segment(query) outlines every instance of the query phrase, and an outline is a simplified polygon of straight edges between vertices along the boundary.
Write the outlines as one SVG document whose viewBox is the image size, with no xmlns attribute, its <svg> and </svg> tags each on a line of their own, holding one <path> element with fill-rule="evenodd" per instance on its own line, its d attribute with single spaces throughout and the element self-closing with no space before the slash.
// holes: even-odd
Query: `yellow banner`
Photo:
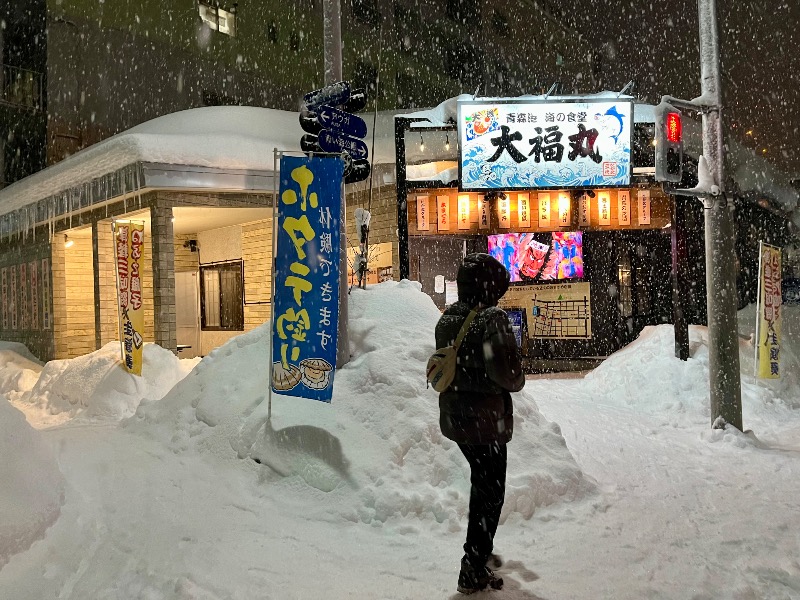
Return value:
<svg viewBox="0 0 800 600">
<path fill-rule="evenodd" d="M 142 293 L 141 265 L 144 243 L 144 223 L 116 222 L 113 225 L 115 248 L 118 301 L 120 320 L 120 336 L 123 365 L 128 372 L 138 375 L 142 374 L 142 360 L 144 317 Z"/>
<path fill-rule="evenodd" d="M 780 377 L 781 321 L 781 309 L 782 295 L 781 286 L 782 280 L 781 249 L 761 242 L 760 247 L 759 270 L 759 289 L 757 307 L 756 338 L 756 375 L 760 378 L 776 379 Z"/>
</svg>

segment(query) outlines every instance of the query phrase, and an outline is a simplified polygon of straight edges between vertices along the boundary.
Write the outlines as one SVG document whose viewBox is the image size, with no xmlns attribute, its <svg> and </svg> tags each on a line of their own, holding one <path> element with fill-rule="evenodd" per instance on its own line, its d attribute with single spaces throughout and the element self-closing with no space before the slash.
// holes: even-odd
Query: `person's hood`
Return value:
<svg viewBox="0 0 800 600">
<path fill-rule="evenodd" d="M 465 256 L 457 274 L 458 299 L 473 308 L 480 303 L 485 306 L 495 306 L 508 289 L 510 277 L 508 272 L 502 264 L 490 255 L 485 253 L 476 253 Z"/>
</svg>

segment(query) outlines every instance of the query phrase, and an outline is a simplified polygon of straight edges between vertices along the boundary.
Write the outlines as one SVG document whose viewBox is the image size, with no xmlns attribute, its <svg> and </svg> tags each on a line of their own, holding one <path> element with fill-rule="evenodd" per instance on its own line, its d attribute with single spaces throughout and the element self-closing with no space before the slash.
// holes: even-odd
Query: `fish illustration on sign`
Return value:
<svg viewBox="0 0 800 600">
<path fill-rule="evenodd" d="M 616 106 L 613 106 L 604 113 L 596 113 L 594 118 L 599 120 L 608 117 L 610 117 L 618 122 L 619 127 L 619 131 L 615 134 L 611 134 L 610 136 L 614 141 L 617 145 L 619 136 L 621 135 L 624 129 L 624 121 L 625 115 L 618 112 Z"/>
</svg>

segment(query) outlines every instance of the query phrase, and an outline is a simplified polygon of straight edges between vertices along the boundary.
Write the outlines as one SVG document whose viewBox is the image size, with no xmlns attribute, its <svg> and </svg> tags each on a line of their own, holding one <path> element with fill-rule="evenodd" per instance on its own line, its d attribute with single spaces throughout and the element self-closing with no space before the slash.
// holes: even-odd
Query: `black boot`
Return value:
<svg viewBox="0 0 800 600">
<path fill-rule="evenodd" d="M 457 591 L 464 594 L 469 594 L 489 588 L 497 590 L 502 589 L 503 585 L 503 580 L 484 564 L 478 567 L 474 567 L 466 557 L 461 560 L 461 569 L 458 580 Z"/>
</svg>

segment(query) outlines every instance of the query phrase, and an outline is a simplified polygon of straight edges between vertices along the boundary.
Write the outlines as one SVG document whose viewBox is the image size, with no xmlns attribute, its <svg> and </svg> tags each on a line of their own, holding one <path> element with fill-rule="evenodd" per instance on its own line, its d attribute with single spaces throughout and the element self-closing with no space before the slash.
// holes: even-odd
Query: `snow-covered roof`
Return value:
<svg viewBox="0 0 800 600">
<path fill-rule="evenodd" d="M 181 165 L 226 171 L 249 171 L 273 173 L 274 149 L 287 152 L 300 152 L 300 138 L 305 134 L 299 124 L 298 113 L 258 107 L 228 106 L 196 108 L 158 117 L 89 147 L 58 163 L 0 190 L 0 215 L 21 209 L 39 201 L 82 186 L 105 175 L 117 172 L 136 164 Z M 373 163 L 394 163 L 393 114 L 378 114 Z M 363 114 L 369 130 L 365 141 L 371 146 L 373 115 Z"/>
</svg>

